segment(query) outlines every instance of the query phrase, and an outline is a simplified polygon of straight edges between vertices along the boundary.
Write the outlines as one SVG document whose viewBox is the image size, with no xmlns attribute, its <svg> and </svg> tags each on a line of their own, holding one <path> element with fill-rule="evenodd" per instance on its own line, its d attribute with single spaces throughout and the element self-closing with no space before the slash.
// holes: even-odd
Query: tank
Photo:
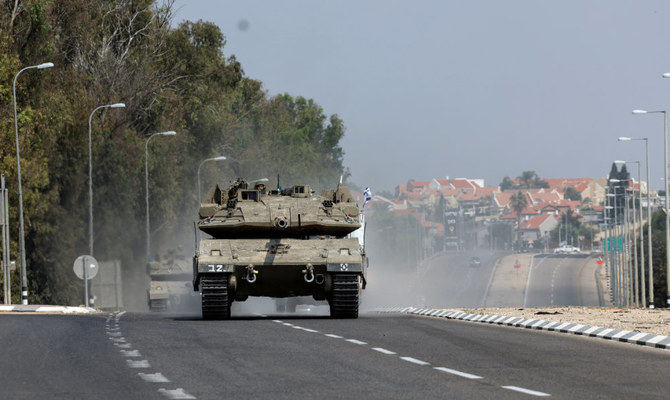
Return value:
<svg viewBox="0 0 670 400">
<path fill-rule="evenodd" d="M 187 307 L 189 303 L 194 301 L 195 296 L 191 288 L 192 275 L 191 270 L 191 263 L 188 256 L 184 254 L 183 250 L 170 250 L 164 256 L 151 261 L 147 265 L 147 272 L 150 279 L 149 289 L 147 295 L 148 305 L 150 310 L 155 312 L 174 311 Z"/>
<path fill-rule="evenodd" d="M 209 190 L 200 207 L 197 228 L 212 237 L 199 240 L 193 264 L 193 289 L 201 294 L 202 315 L 204 319 L 229 319 L 233 301 L 244 301 L 250 296 L 280 299 L 310 296 L 315 300 L 327 300 L 332 318 L 358 318 L 361 291 L 365 289 L 367 263 L 362 236 L 364 227 L 358 206 L 348 188 L 339 183 L 335 190 L 326 190 L 317 196 L 308 184 L 266 191 L 263 184 L 238 179 L 223 191 L 218 185 Z"/>
</svg>

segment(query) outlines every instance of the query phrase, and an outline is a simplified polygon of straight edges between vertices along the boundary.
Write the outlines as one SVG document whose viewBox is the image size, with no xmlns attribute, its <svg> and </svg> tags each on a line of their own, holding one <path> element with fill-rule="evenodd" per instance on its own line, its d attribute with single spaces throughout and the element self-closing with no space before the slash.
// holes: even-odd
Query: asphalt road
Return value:
<svg viewBox="0 0 670 400">
<path fill-rule="evenodd" d="M 572 255 L 560 256 L 549 255 L 534 257 L 526 294 L 525 307 L 562 306 L 598 306 L 599 302 L 597 289 L 595 283 L 595 268 L 596 264 L 585 255 Z"/>
<path fill-rule="evenodd" d="M 336 320 L 308 314 L 260 316 L 247 312 L 230 321 L 202 321 L 197 315 L 128 314 L 73 316 L 41 315 L 0 315 L 1 337 L 4 349 L 0 364 L 0 384 L 3 399 L 179 399 L 281 399 L 312 398 L 329 399 L 350 398 L 373 399 L 515 399 L 547 396 L 569 399 L 594 399 L 667 398 L 670 386 L 664 374 L 670 355 L 665 351 L 568 335 L 415 316 L 366 314 L 355 320 Z"/>
<path fill-rule="evenodd" d="M 494 306 L 524 307 L 567 306 L 600 306 L 595 272 L 596 262 L 586 254 L 578 255 L 508 255 L 505 259 L 503 254 L 484 252 L 473 253 L 452 252 L 427 260 L 416 271 L 377 273 L 372 268 L 369 274 L 371 283 L 366 291 L 366 305 L 374 307 L 409 306 L 436 308 L 480 308 Z M 530 265 L 525 265 L 518 271 L 512 267 L 515 257 Z M 473 256 L 478 256 L 482 263 L 474 267 L 470 261 Z"/>
<path fill-rule="evenodd" d="M 363 306 L 368 307 L 414 306 L 421 307 L 450 308 L 470 308 L 483 307 L 488 287 L 491 283 L 492 277 L 499 255 L 487 252 L 468 253 L 462 252 L 451 252 L 424 261 L 417 270 L 401 271 L 381 271 L 378 266 L 372 266 L 368 272 L 368 278 L 369 284 L 365 294 Z M 470 266 L 472 256 L 478 256 L 482 262 L 477 266 Z"/>
<path fill-rule="evenodd" d="M 335 399 L 350 397 L 365 399 L 513 399 L 538 397 L 600 399 L 667 398 L 670 384 L 664 376 L 670 357 L 667 351 L 571 335 L 416 316 L 363 313 L 358 320 L 330 320 L 327 307 L 301 306 L 298 314 L 276 314 L 272 302 L 234 304 L 232 321 L 202 321 L 199 311 L 181 314 L 135 313 L 80 315 L 0 314 L 0 340 L 3 345 L 0 360 L 0 399 L 285 399 L 308 398 Z M 498 293 L 510 283 L 494 277 L 499 257 L 489 253 L 478 254 L 483 263 L 475 268 L 469 262 L 472 255 L 459 253 L 428 260 L 419 271 L 368 276 L 370 284 L 363 298 L 364 307 L 423 304 L 433 307 L 480 307 L 493 286 Z M 593 297 L 593 267 L 583 257 L 535 257 L 527 283 L 526 301 L 529 306 L 587 304 Z M 524 287 L 516 273 L 503 269 L 504 276 Z"/>
</svg>

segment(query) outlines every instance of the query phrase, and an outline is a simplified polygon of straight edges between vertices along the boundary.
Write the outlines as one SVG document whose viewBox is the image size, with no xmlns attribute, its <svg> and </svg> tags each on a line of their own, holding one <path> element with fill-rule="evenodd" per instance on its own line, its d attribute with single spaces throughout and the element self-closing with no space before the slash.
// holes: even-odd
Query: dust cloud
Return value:
<svg viewBox="0 0 670 400">
<path fill-rule="evenodd" d="M 496 263 L 501 254 L 482 249 L 462 251 L 452 250 L 423 255 L 420 259 L 398 257 L 396 246 L 382 242 L 371 236 L 367 249 L 369 260 L 369 267 L 367 277 L 367 287 L 363 294 L 362 306 L 364 310 L 389 307 L 426 307 L 441 308 L 464 307 L 483 307 Z M 479 263 L 472 261 L 475 257 L 481 262 Z M 417 249 L 410 249 L 417 253 Z"/>
</svg>

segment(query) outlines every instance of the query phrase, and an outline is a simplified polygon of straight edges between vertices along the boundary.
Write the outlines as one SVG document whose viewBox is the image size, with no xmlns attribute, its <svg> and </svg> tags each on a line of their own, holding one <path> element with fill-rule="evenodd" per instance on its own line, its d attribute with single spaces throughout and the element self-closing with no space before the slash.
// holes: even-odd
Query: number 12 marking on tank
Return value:
<svg viewBox="0 0 670 400">
<path fill-rule="evenodd" d="M 209 270 L 208 272 L 223 272 L 223 267 L 225 267 L 221 264 L 215 265 L 210 264 L 206 266 L 210 269 Z"/>
</svg>

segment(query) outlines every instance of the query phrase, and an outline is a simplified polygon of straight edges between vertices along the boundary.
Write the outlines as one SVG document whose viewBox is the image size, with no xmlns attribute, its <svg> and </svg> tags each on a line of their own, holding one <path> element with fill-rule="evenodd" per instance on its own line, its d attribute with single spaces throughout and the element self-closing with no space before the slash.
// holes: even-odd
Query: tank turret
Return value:
<svg viewBox="0 0 670 400">
<path fill-rule="evenodd" d="M 359 209 L 347 187 L 340 185 L 333 191 L 325 191 L 317 197 L 308 185 L 297 185 L 281 190 L 277 189 L 266 192 L 258 187 L 250 187 L 245 180 L 237 180 L 226 190 L 222 190 L 217 186 L 210 190 L 200 208 L 198 228 L 216 239 L 237 238 L 305 238 L 310 236 L 323 235 L 342 237 L 361 227 L 358 218 Z"/>
</svg>

